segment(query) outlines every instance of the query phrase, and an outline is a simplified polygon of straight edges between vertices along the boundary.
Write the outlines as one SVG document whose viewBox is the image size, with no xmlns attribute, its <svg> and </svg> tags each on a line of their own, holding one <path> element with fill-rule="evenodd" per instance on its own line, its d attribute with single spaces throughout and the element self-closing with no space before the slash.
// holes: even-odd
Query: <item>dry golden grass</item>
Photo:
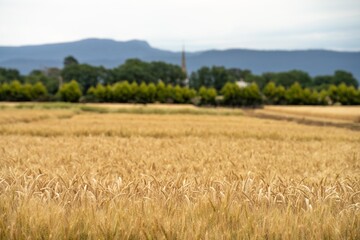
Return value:
<svg viewBox="0 0 360 240">
<path fill-rule="evenodd" d="M 214 108 L 203 108 L 188 104 L 127 104 L 105 103 L 79 103 L 75 104 L 59 102 L 47 102 L 43 103 L 27 102 L 20 103 L 6 102 L 2 102 L 0 105 L 0 109 L 35 109 L 39 110 L 48 109 L 66 109 L 74 111 L 76 113 L 80 112 L 113 113 L 148 114 L 178 114 L 203 115 L 242 115 L 243 111 L 240 109 L 232 109 L 220 107 Z"/>
<path fill-rule="evenodd" d="M 145 106 L 150 108 L 177 109 L 200 109 L 194 105 L 190 104 L 160 104 L 156 103 L 144 104 L 121 103 L 85 103 L 83 104 L 74 104 L 77 105 L 84 105 L 98 107 L 103 107 L 119 109 L 120 108 L 132 108 L 143 107 Z M 33 102 L 21 102 L 23 103 L 15 102 L 0 102 L 0 106 L 9 107 L 15 107 L 19 105 L 32 105 L 35 103 Z M 51 105 L 55 105 L 58 103 L 48 103 L 44 102 L 43 104 Z M 41 105 L 41 103 L 36 104 Z M 73 104 L 68 104 L 71 105 L 75 105 Z M 66 103 L 62 103 L 65 104 L 66 106 Z"/>
<path fill-rule="evenodd" d="M 162 114 L 105 114 L 82 112 L 72 109 L 54 110 L 0 109 L 0 239 L 280 239 L 360 239 L 360 132 L 340 128 L 307 126 L 289 122 L 266 120 L 241 116 Z M 9 116 L 16 116 L 17 121 L 9 120 Z"/>
<path fill-rule="evenodd" d="M 70 118 L 76 113 L 75 111 L 63 110 L 58 110 L 50 112 L 42 110 L 33 110 L 25 109 L 20 111 L 16 109 L 11 108 L 4 110 L 0 110 L 0 126 L 6 126 L 11 127 L 12 125 L 10 124 L 21 123 L 30 123 L 47 119 L 59 119 Z"/>
<path fill-rule="evenodd" d="M 299 117 L 316 118 L 335 121 L 342 121 L 360 123 L 360 106 L 265 106 L 264 109 L 258 112 L 281 114 L 294 115 Z"/>
<path fill-rule="evenodd" d="M 120 109 L 121 108 L 135 108 L 144 107 L 162 109 L 197 109 L 199 108 L 194 105 L 190 104 L 152 104 L 154 103 L 148 104 L 130 104 L 122 103 L 124 104 L 114 103 L 87 103 L 86 105 L 90 106 L 101 107 L 99 106 L 110 108 Z"/>
</svg>

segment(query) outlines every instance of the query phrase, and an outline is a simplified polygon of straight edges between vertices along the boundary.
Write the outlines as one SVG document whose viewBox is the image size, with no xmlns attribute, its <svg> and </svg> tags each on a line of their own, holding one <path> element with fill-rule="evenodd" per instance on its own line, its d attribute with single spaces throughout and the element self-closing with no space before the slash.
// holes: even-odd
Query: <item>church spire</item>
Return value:
<svg viewBox="0 0 360 240">
<path fill-rule="evenodd" d="M 186 74 L 187 74 L 186 63 L 185 48 L 183 45 L 182 54 L 182 63 L 181 68 L 182 66 L 182 71 Z"/>
</svg>

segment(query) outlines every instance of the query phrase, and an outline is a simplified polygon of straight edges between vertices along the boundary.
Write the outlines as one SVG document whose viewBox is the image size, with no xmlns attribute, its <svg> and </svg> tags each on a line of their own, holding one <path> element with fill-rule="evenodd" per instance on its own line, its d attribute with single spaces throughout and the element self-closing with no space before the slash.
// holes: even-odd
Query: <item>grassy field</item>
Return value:
<svg viewBox="0 0 360 240">
<path fill-rule="evenodd" d="M 295 116 L 305 118 L 311 118 L 324 120 L 331 121 L 336 121 L 349 122 L 360 123 L 360 106 L 265 106 L 264 109 L 258 110 L 257 111 L 262 113 L 271 114 L 275 114 L 277 115 L 282 114 L 290 116 Z"/>
<path fill-rule="evenodd" d="M 291 122 L 248 117 L 242 110 L 220 109 L 205 109 L 186 106 L 156 106 L 37 104 L 4 104 L 0 111 L 0 239 L 360 239 L 360 132 L 338 127 L 309 126 Z"/>
</svg>

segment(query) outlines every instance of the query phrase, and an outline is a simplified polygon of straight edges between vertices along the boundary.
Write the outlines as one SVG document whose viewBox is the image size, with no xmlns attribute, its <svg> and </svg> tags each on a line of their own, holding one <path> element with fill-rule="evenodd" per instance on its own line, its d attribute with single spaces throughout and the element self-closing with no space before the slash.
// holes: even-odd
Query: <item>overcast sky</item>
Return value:
<svg viewBox="0 0 360 240">
<path fill-rule="evenodd" d="M 22 45 L 70 41 L 93 37 L 120 40 L 140 39 L 146 40 L 154 47 L 179 51 L 184 43 L 188 50 L 218 49 L 237 48 L 266 49 L 313 49 L 360 50 L 360 0 L 215 0 L 66 0 L 0 0 L 0 45 Z"/>
</svg>

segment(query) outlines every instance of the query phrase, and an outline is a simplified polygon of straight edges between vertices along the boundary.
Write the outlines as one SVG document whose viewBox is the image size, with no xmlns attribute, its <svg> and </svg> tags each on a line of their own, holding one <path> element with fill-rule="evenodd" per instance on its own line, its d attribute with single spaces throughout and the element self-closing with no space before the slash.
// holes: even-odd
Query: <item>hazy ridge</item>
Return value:
<svg viewBox="0 0 360 240">
<path fill-rule="evenodd" d="M 71 55 L 77 58 L 80 62 L 96 65 L 102 65 L 106 67 L 114 67 L 119 65 L 129 58 L 138 58 L 145 61 L 163 61 L 175 64 L 180 64 L 181 58 L 181 52 L 174 52 L 151 47 L 146 41 L 137 40 L 125 41 L 116 41 L 108 39 L 97 39 L 93 38 L 73 42 L 15 47 L 0 46 L 0 66 L 19 69 L 23 73 L 27 73 L 34 69 L 42 69 L 48 67 L 61 67 L 64 57 Z M 187 53 L 187 65 L 189 72 L 196 70 L 203 66 L 210 66 L 215 65 L 229 67 L 235 67 L 245 69 L 250 69 L 254 73 L 258 74 L 270 71 L 275 72 L 296 69 L 302 70 L 308 72 L 311 76 L 320 75 L 331 74 L 338 69 L 349 71 L 359 80 L 360 78 L 360 52 L 347 52 L 324 50 L 296 50 L 292 51 L 278 50 L 268 50 L 231 49 L 227 50 L 211 50 Z"/>
</svg>

